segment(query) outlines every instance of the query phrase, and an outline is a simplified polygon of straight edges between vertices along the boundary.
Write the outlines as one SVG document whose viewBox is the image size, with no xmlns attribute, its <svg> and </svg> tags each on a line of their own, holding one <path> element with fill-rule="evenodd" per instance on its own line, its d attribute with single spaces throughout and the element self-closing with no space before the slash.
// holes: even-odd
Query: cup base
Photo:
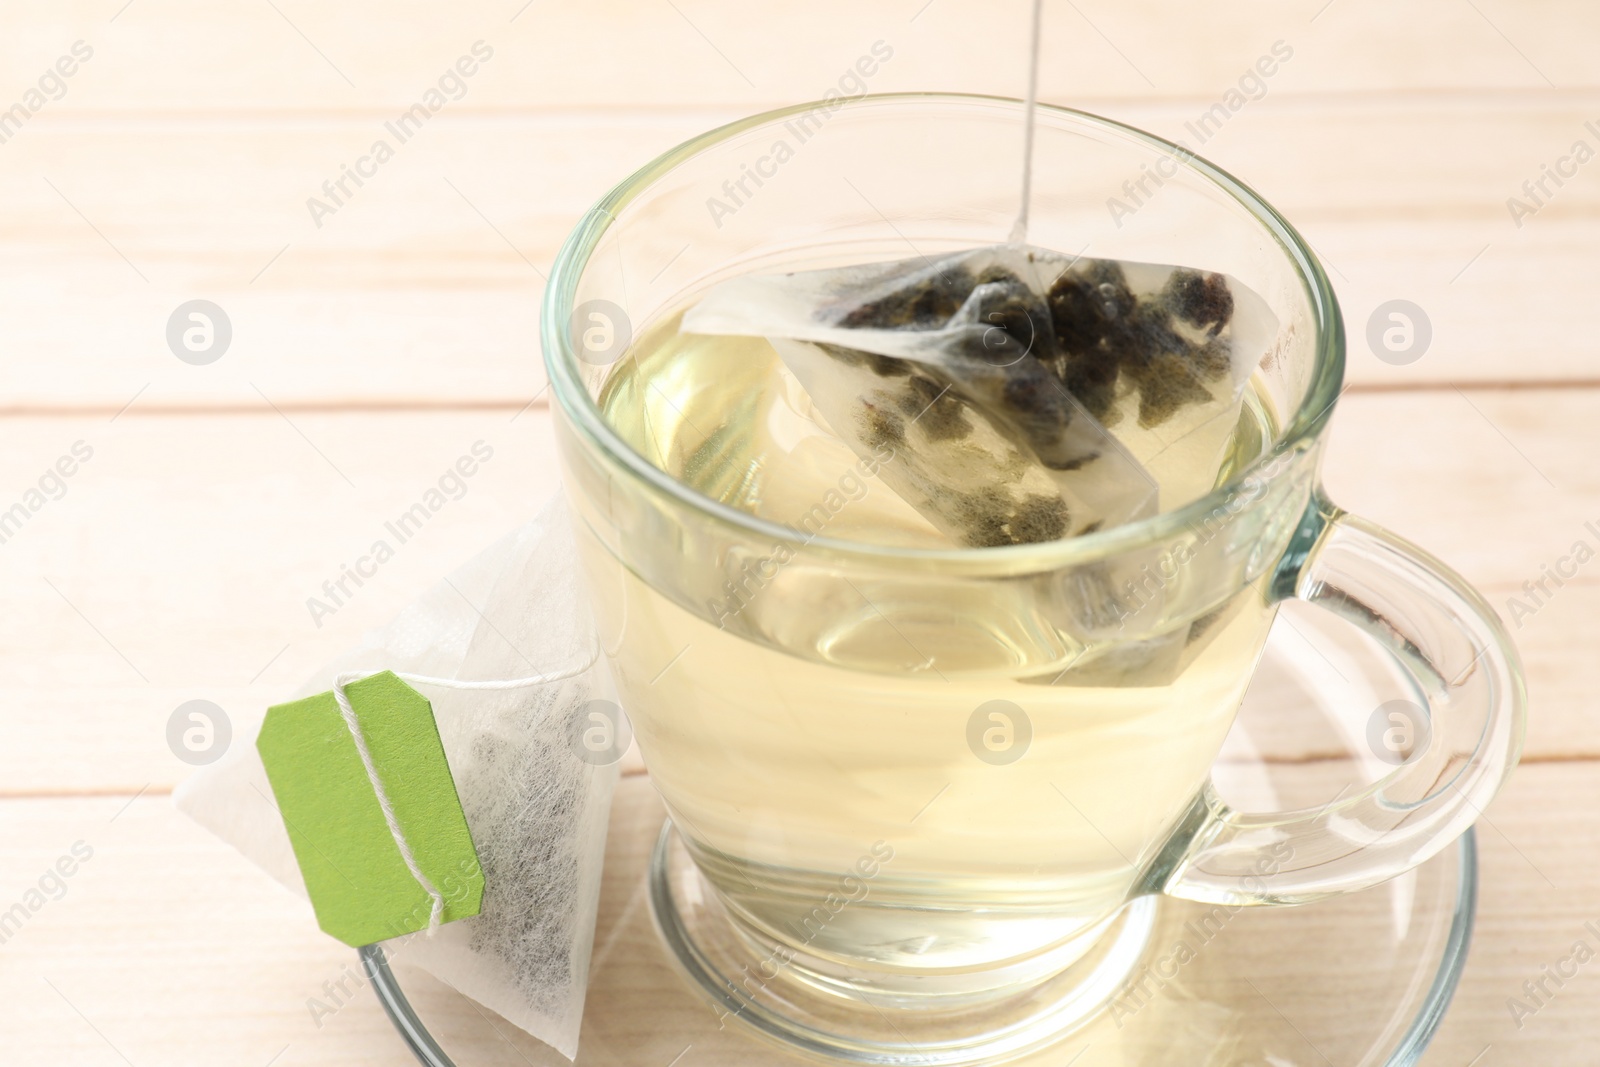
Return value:
<svg viewBox="0 0 1600 1067">
<path fill-rule="evenodd" d="M 1109 922 L 1088 950 L 1056 974 L 1020 989 L 1008 989 L 988 999 L 947 1003 L 939 998 L 887 1010 L 870 996 L 845 996 L 807 978 L 802 964 L 773 964 L 774 956 L 743 934 L 697 868 L 670 822 L 664 825 L 653 852 L 648 879 L 652 915 L 669 953 L 700 993 L 709 998 L 722 1026 L 731 1022 L 787 1048 L 834 1062 L 921 1067 L 960 1067 L 1001 1062 L 1050 1046 L 1097 1016 L 1125 986 L 1144 958 L 1156 925 L 1158 902 L 1153 896 L 1134 900 Z"/>
</svg>

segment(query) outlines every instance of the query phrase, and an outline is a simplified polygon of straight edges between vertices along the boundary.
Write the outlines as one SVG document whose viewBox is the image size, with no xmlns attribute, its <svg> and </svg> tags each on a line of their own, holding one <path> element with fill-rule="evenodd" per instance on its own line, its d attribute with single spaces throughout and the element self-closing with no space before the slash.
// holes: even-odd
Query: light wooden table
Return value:
<svg viewBox="0 0 1600 1067">
<path fill-rule="evenodd" d="M 286 0 L 207 5 L 170 0 L 13 0 L 0 15 L 0 108 L 26 96 L 80 39 L 91 51 L 0 144 L 0 508 L 22 501 L 60 457 L 93 449 L 1 543 L 0 911 L 21 900 L 74 844 L 93 853 L 0 949 L 0 1062 L 86 1064 L 405 1064 L 409 1058 L 367 994 L 318 1027 L 304 1004 L 349 964 L 350 952 L 317 933 L 306 907 L 171 808 L 167 794 L 188 772 L 165 743 L 167 718 L 183 700 L 212 699 L 245 721 L 454 565 L 532 513 L 556 486 L 535 333 L 542 273 L 579 212 L 636 165 L 691 134 L 750 111 L 821 95 L 877 40 L 895 50 L 869 87 L 1020 93 L 1021 2 L 819 0 L 777 7 L 710 0 L 473 0 L 322 5 Z M 1600 377 L 1594 370 L 1600 235 L 1600 162 L 1586 162 L 1533 203 L 1521 189 L 1583 141 L 1600 150 L 1599 13 L 1577 0 L 1515 5 L 1505 0 L 1258 0 L 1200 5 L 1066 0 L 1048 5 L 1043 95 L 1177 137 L 1279 40 L 1294 54 L 1200 151 L 1251 183 L 1301 227 L 1329 264 L 1351 328 L 1350 382 L 1336 420 L 1326 479 L 1338 501 L 1429 546 L 1502 608 L 1581 542 L 1600 547 Z M 1600 963 L 1590 963 L 1520 1028 L 1505 1004 L 1600 921 L 1600 728 L 1590 686 L 1600 562 L 1588 562 L 1514 627 L 1529 673 L 1533 715 L 1523 766 L 1481 826 L 1484 888 L 1466 979 L 1426 1064 L 1591 1064 L 1600 1031 Z M 337 614 L 315 626 L 304 604 L 476 439 L 492 442 L 496 458 Z M 305 205 L 479 39 L 494 50 L 454 99 L 318 227 Z M 230 350 L 208 367 L 179 362 L 163 339 L 168 315 L 194 297 L 222 305 L 234 326 Z M 1431 349 L 1406 367 L 1381 363 L 1362 340 L 1373 309 L 1394 297 L 1420 304 L 1434 327 Z M 1512 195 L 1538 208 L 1513 218 Z"/>
</svg>

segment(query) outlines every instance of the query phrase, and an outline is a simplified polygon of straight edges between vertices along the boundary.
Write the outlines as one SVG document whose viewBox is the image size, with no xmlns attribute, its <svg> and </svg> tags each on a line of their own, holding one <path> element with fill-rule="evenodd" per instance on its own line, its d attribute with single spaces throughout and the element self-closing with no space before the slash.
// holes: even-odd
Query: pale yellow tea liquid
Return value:
<svg viewBox="0 0 1600 1067">
<path fill-rule="evenodd" d="M 728 904 L 755 932 L 823 960 L 922 975 L 1004 970 L 1020 981 L 1086 942 L 1117 909 L 1198 793 L 1239 703 L 1273 614 L 1260 588 L 1247 588 L 1200 619 L 1180 620 L 1153 652 L 1149 643 L 1076 665 L 1031 637 L 1048 605 L 1015 585 L 973 583 L 933 603 L 874 583 L 870 575 L 819 573 L 811 547 L 728 577 L 723 561 L 683 556 L 668 563 L 705 596 L 668 599 L 591 537 L 582 537 L 605 640 L 643 756 L 699 863 Z M 945 538 L 879 481 L 861 458 L 813 419 L 807 399 L 765 340 L 680 335 L 674 319 L 638 340 L 599 396 L 604 416 L 632 447 L 664 471 L 714 500 L 811 535 L 891 546 L 951 547 Z M 1267 407 L 1252 388 L 1239 418 L 1208 439 L 1178 443 L 1152 464 L 1169 504 L 1196 497 L 1256 457 L 1273 435 Z M 1147 463 L 1160 442 L 1129 441 Z M 651 544 L 638 551 L 683 554 L 673 544 Z"/>
</svg>

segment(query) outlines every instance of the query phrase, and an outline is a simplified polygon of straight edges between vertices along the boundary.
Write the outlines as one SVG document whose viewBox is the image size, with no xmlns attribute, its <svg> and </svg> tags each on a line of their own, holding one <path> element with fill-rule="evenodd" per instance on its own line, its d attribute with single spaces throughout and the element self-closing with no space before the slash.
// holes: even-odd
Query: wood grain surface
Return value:
<svg viewBox="0 0 1600 1067">
<path fill-rule="evenodd" d="M 532 515 L 558 486 L 536 333 L 544 275 L 572 222 L 612 184 L 683 138 L 758 109 L 820 97 L 877 40 L 894 48 L 869 89 L 1021 94 L 1024 4 L 937 0 L 752 5 L 716 0 L 474 0 L 316 5 L 302 0 L 13 0 L 0 13 L 0 112 L 40 88 L 40 106 L 0 146 L 0 511 L 21 499 L 75 445 L 93 452 L 0 548 L 0 911 L 81 840 L 94 854 L 23 930 L 0 945 L 0 1062 L 85 1064 L 404 1065 L 410 1058 L 365 990 L 317 1026 L 304 1003 L 353 964 L 352 953 L 317 933 L 305 906 L 172 809 L 166 794 L 190 772 L 166 747 L 166 719 L 184 699 L 216 700 L 242 725 L 460 561 Z M 1336 501 L 1423 544 L 1475 583 L 1510 622 L 1527 667 L 1532 714 L 1524 764 L 1480 827 L 1483 873 L 1478 926 L 1464 981 L 1425 1065 L 1589 1064 L 1600 1035 L 1600 965 L 1589 965 L 1520 1026 L 1506 1005 L 1600 919 L 1600 736 L 1590 681 L 1600 597 L 1600 560 L 1535 601 L 1526 589 L 1582 541 L 1600 550 L 1600 383 L 1592 322 L 1600 276 L 1600 162 L 1584 161 L 1533 201 L 1524 189 L 1584 142 L 1600 152 L 1600 10 L 1574 0 L 1517 5 L 1505 0 L 1224 0 L 1215 4 L 1049 0 L 1041 96 L 1177 138 L 1279 41 L 1294 54 L 1201 151 L 1273 201 L 1314 243 L 1338 289 L 1351 339 L 1347 393 L 1338 405 L 1325 475 Z M 304 602 L 478 440 L 495 456 L 346 606 L 317 625 Z M 351 202 L 316 226 L 305 202 L 479 40 L 494 54 Z M 687 995 L 673 975 L 644 965 L 610 975 L 588 1009 L 670 1034 Z M 197 296 L 223 305 L 235 330 L 226 358 L 200 368 L 173 359 L 163 333 L 173 307 Z M 1434 333 L 1424 357 L 1401 367 L 1380 361 L 1364 340 L 1374 308 L 1399 297 L 1423 307 Z M 632 871 L 660 820 L 648 780 L 632 756 L 613 824 L 613 867 Z M 528 1041 L 510 1058 L 494 1027 L 465 1015 L 447 1025 L 461 1064 L 545 1061 Z M 1326 754 L 1289 722 L 1257 724 L 1259 751 L 1315 775 Z M 640 904 L 622 874 L 608 882 L 601 932 L 636 928 Z M 93 50 L 69 78 L 39 84 L 79 40 Z M 595 950 L 607 968 L 642 948 L 621 934 Z M 759 1055 L 701 1049 L 702 1063 L 759 1062 Z"/>
</svg>

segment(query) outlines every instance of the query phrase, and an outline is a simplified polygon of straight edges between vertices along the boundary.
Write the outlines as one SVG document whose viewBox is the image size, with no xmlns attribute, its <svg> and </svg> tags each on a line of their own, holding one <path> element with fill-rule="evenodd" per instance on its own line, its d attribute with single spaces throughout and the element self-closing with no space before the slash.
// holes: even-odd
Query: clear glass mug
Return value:
<svg viewBox="0 0 1600 1067">
<path fill-rule="evenodd" d="M 1029 242 L 1049 249 L 1226 271 L 1263 296 L 1281 324 L 1233 436 L 1232 459 L 1197 498 L 1156 517 L 1064 541 L 975 550 L 876 544 L 849 538 L 851 502 L 884 492 L 866 462 L 812 500 L 795 500 L 794 456 L 760 453 L 730 478 L 703 474 L 758 421 L 797 419 L 794 400 L 751 393 L 772 379 L 734 362 L 685 379 L 657 363 L 646 387 L 638 357 L 673 331 L 673 317 L 713 283 L 743 273 L 903 258 L 1004 242 L 1016 212 L 1022 105 L 1010 99 L 905 94 L 840 100 L 759 115 L 704 134 L 655 160 L 614 189 L 577 226 L 550 273 L 541 326 L 566 489 L 608 658 L 645 761 L 672 817 L 657 858 L 652 896 L 667 943 L 723 1012 L 800 1047 L 861 1062 L 958 1063 L 1026 1052 L 1095 1011 L 1136 963 L 1157 896 L 1223 904 L 1297 904 L 1374 885 L 1426 861 L 1464 831 L 1498 790 L 1519 755 L 1526 701 L 1516 654 L 1490 607 L 1454 573 L 1413 545 L 1337 509 L 1317 483 L 1321 444 L 1341 388 L 1345 340 L 1339 309 L 1321 265 L 1293 228 L 1243 184 L 1175 145 L 1094 115 L 1039 109 Z M 1261 814 L 1229 810 L 1208 780 L 1280 602 L 1292 597 L 1337 613 L 1400 661 L 1428 712 L 1424 740 L 1385 778 L 1314 810 Z M 652 404 L 666 441 L 620 430 L 601 405 Z M 722 381 L 723 409 L 672 391 L 689 379 Z"/>
</svg>

